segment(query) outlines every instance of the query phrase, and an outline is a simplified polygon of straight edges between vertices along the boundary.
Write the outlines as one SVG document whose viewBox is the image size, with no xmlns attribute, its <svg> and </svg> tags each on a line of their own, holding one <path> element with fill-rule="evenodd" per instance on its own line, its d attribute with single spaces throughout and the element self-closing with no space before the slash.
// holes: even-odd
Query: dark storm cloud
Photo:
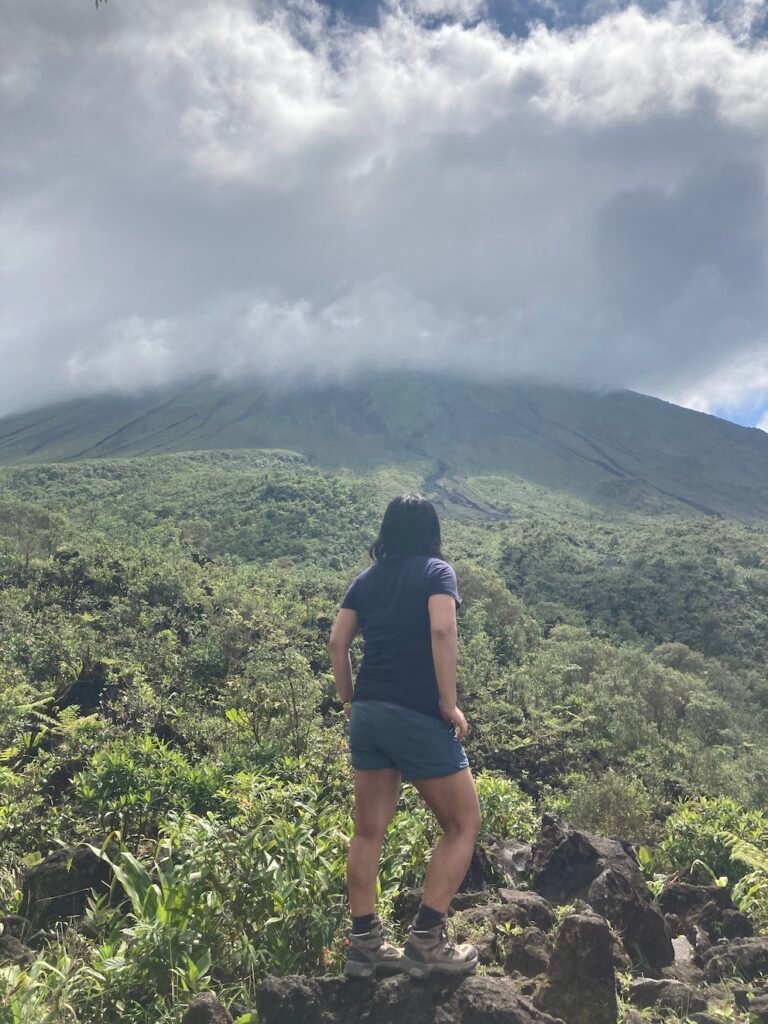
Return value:
<svg viewBox="0 0 768 1024">
<path fill-rule="evenodd" d="M 289 5 L 238 0 L 170 0 L 159 7 L 116 0 L 97 12 L 88 4 L 22 5 L 0 0 L 3 23 L 0 35 L 1 201 L 0 411 L 104 386 L 136 388 L 193 374 L 341 377 L 385 365 L 458 369 L 483 376 L 526 374 L 588 385 L 633 387 L 705 407 L 761 385 L 766 338 L 766 161 L 768 51 L 729 28 L 679 5 L 653 17 L 634 9 L 595 17 L 593 24 L 561 31 L 541 28 L 518 40 L 499 33 L 483 0 L 414 0 L 348 16 L 307 0 Z M 731 5 L 728 22 L 752 25 L 750 4 Z"/>
</svg>

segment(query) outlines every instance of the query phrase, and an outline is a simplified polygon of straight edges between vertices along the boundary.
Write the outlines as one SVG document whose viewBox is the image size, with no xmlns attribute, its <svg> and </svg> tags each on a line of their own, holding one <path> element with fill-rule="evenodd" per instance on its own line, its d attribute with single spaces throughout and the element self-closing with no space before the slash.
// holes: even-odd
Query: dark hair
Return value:
<svg viewBox="0 0 768 1024">
<path fill-rule="evenodd" d="M 385 511 L 377 538 L 369 549 L 371 557 L 379 561 L 387 561 L 412 555 L 424 555 L 441 558 L 441 533 L 439 520 L 434 506 L 430 501 L 418 494 L 405 494 L 396 497 L 390 501 Z"/>
</svg>

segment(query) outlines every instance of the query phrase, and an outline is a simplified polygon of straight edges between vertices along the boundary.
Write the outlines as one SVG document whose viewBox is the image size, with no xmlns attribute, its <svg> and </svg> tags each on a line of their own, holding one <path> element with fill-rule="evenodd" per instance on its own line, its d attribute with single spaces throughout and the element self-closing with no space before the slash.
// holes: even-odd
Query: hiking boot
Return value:
<svg viewBox="0 0 768 1024">
<path fill-rule="evenodd" d="M 416 978 L 426 978 L 432 973 L 459 974 L 468 974 L 474 972 L 478 963 L 478 953 L 475 947 L 468 943 L 458 944 L 449 939 L 445 919 L 433 928 L 416 931 L 412 923 L 403 952 L 403 970 L 410 976 Z"/>
<path fill-rule="evenodd" d="M 350 935 L 344 974 L 348 976 L 364 978 L 373 977 L 378 974 L 396 974 L 403 970 L 403 954 L 402 950 L 388 943 L 384 938 L 383 923 L 377 915 L 373 921 L 369 932 Z"/>
</svg>

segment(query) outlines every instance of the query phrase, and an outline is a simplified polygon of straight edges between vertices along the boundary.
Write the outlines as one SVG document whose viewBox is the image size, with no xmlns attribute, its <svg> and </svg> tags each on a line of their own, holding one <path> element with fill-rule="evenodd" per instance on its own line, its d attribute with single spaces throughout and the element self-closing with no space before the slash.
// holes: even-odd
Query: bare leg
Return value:
<svg viewBox="0 0 768 1024">
<path fill-rule="evenodd" d="M 425 878 L 423 892 L 423 903 L 443 914 L 447 911 L 469 867 L 481 822 L 480 808 L 474 780 L 469 767 L 453 774 L 433 779 L 418 780 L 413 783 L 435 814 L 444 833 L 434 848 Z"/>
<path fill-rule="evenodd" d="M 376 887 L 382 844 L 387 827 L 394 814 L 400 793 L 401 781 L 400 773 L 394 769 L 355 770 L 355 832 L 349 847 L 347 861 L 347 887 L 351 916 L 361 916 L 375 912 Z"/>
</svg>

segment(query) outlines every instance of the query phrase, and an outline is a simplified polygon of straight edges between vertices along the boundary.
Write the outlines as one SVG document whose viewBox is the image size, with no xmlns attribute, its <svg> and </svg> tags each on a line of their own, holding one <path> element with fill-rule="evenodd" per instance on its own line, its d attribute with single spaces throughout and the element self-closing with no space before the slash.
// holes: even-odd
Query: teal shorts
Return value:
<svg viewBox="0 0 768 1024">
<path fill-rule="evenodd" d="M 359 770 L 397 769 L 406 782 L 449 775 L 468 767 L 469 763 L 462 745 L 455 736 L 453 727 L 441 719 L 391 702 L 375 700 L 353 701 L 350 714 L 349 737 L 352 767 Z"/>
</svg>

